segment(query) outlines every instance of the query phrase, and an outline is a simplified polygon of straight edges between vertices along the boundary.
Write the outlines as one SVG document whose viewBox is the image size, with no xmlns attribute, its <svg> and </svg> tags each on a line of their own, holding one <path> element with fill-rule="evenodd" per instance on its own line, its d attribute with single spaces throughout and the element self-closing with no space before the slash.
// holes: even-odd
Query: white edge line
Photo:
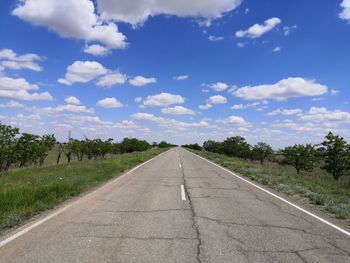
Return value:
<svg viewBox="0 0 350 263">
<path fill-rule="evenodd" d="M 179 168 L 182 168 L 181 162 L 179 165 Z"/>
<path fill-rule="evenodd" d="M 186 197 L 185 192 L 184 185 L 181 185 L 181 195 L 182 201 L 186 201 Z"/>
<path fill-rule="evenodd" d="M 189 151 L 189 152 L 198 157 L 222 169 L 240 179 L 253 186 L 270 195 L 282 201 L 299 210 L 320 221 L 337 230 L 350 237 L 350 232 L 349 232 L 342 228 L 337 226 L 330 222 L 306 210 L 287 200 L 263 188 L 242 177 L 227 169 L 207 159 L 200 156 Z"/>
<path fill-rule="evenodd" d="M 40 220 L 33 223 L 29 223 L 28 225 L 23 225 L 24 229 L 21 230 L 1 241 L 0 242 L 0 248 L 4 246 L 14 240 L 30 231 L 36 227 L 56 216 L 75 205 L 79 202 L 81 202 L 83 198 L 86 199 L 92 195 L 95 194 L 100 191 L 112 184 L 118 181 L 134 171 L 142 166 L 168 152 L 170 149 L 142 163 L 125 173 L 119 176 L 113 180 L 107 183 L 93 191 L 88 194 L 81 197 L 76 200 L 53 213 Z"/>
</svg>

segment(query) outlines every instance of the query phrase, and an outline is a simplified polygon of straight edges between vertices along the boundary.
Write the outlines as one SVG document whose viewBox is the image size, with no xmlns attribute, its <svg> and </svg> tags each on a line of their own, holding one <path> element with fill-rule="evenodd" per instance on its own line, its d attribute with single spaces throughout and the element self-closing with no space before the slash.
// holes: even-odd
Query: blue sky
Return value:
<svg viewBox="0 0 350 263">
<path fill-rule="evenodd" d="M 128 0 L 86 0 L 44 1 L 36 0 L 14 1 L 5 0 L 0 2 L 0 122 L 19 127 L 24 131 L 40 134 L 53 133 L 61 140 L 65 140 L 70 130 L 75 138 L 96 137 L 120 139 L 127 136 L 144 138 L 150 141 L 166 140 L 178 144 L 194 142 L 202 143 L 206 139 L 220 140 L 232 135 L 242 135 L 251 143 L 266 141 L 276 148 L 295 143 L 317 143 L 331 130 L 350 140 L 350 98 L 350 0 L 340 1 L 220 0 L 172 1 Z"/>
</svg>

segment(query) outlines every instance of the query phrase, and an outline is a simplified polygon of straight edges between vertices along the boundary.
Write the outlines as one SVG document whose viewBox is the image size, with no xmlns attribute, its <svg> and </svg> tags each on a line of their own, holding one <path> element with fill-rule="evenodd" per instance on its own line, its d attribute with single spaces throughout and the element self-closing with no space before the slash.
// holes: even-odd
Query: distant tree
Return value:
<svg viewBox="0 0 350 263">
<path fill-rule="evenodd" d="M 223 151 L 223 143 L 211 140 L 210 140 L 203 142 L 203 148 L 207 151 L 218 153 L 222 153 Z"/>
<path fill-rule="evenodd" d="M 196 150 L 202 150 L 202 148 L 199 144 L 195 143 L 196 144 L 190 144 L 182 145 L 182 147 L 191 149 Z"/>
<path fill-rule="evenodd" d="M 261 164 L 262 165 L 267 158 L 274 153 L 273 152 L 272 147 L 267 144 L 263 142 L 258 142 L 254 147 L 253 145 L 252 156 L 253 158 L 259 160 Z"/>
<path fill-rule="evenodd" d="M 60 161 L 60 159 L 62 155 L 63 151 L 63 146 L 64 148 L 63 144 L 59 143 L 58 143 L 56 147 L 57 147 L 56 163 L 58 165 Z"/>
<path fill-rule="evenodd" d="M 296 145 L 284 148 L 281 152 L 282 156 L 283 154 L 283 159 L 281 163 L 284 165 L 289 165 L 293 166 L 296 170 L 298 175 L 300 172 L 302 170 L 308 171 L 312 171 L 315 163 L 317 161 L 315 148 L 310 144 L 305 145 L 297 144 Z"/>
<path fill-rule="evenodd" d="M 331 132 L 325 137 L 324 143 L 323 141 L 321 145 L 320 151 L 324 159 L 325 164 L 321 168 L 325 170 L 331 174 L 335 180 L 340 180 L 338 179 L 346 173 L 346 172 L 350 170 L 350 147 L 347 143 L 341 136 L 335 135 Z"/>
<path fill-rule="evenodd" d="M 158 145 L 159 148 L 166 148 L 175 147 L 176 145 L 168 143 L 169 142 L 161 141 Z"/>
<path fill-rule="evenodd" d="M 73 144 L 73 139 L 70 138 L 68 142 L 63 144 L 63 149 L 62 147 L 63 152 L 67 159 L 67 162 L 70 163 L 72 158 L 73 150 L 72 148 Z"/>
<path fill-rule="evenodd" d="M 36 152 L 38 159 L 40 167 L 41 166 L 43 165 L 44 161 L 47 156 L 49 151 L 52 149 L 56 142 L 56 139 L 54 135 L 52 133 L 51 135 L 47 134 L 45 135 L 43 135 L 37 143 L 36 148 Z"/>
</svg>

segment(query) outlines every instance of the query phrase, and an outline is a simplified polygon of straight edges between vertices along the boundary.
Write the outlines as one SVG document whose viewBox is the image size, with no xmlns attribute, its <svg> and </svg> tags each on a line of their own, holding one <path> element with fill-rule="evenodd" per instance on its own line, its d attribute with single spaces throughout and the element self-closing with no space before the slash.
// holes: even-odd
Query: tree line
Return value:
<svg viewBox="0 0 350 263">
<path fill-rule="evenodd" d="M 50 150 L 56 150 L 56 163 L 59 164 L 64 156 L 68 163 L 73 159 L 80 161 L 84 160 L 92 160 L 103 159 L 110 154 L 118 154 L 129 153 L 137 151 L 144 151 L 153 147 L 166 148 L 175 146 L 164 141 L 157 143 L 155 142 L 151 144 L 145 140 L 141 140 L 134 138 L 125 138 L 120 142 L 115 142 L 111 139 L 104 140 L 100 139 L 87 139 L 81 140 L 69 138 L 67 142 L 63 143 L 58 142 L 53 134 L 48 134 L 41 136 L 28 133 L 20 133 L 19 129 L 8 125 L 4 125 L 0 123 L 0 172 L 8 171 L 11 167 L 15 167 L 42 166 Z"/>
<path fill-rule="evenodd" d="M 335 180 L 339 180 L 340 177 L 350 173 L 350 145 L 341 137 L 330 132 L 329 132 L 322 143 L 316 145 L 308 144 L 296 144 L 277 151 L 273 151 L 272 147 L 266 143 L 260 142 L 254 145 L 250 145 L 245 138 L 240 136 L 230 137 L 221 142 L 212 140 L 208 140 L 204 142 L 202 147 L 197 144 L 188 144 L 183 146 L 191 149 L 198 150 L 205 149 L 203 150 L 228 155 L 226 156 L 241 158 L 245 160 L 249 159 L 253 161 L 259 161 L 262 165 L 267 160 L 284 165 L 289 165 L 295 168 L 298 175 L 302 171 L 312 171 L 318 164 L 324 170 L 331 174 Z"/>
</svg>

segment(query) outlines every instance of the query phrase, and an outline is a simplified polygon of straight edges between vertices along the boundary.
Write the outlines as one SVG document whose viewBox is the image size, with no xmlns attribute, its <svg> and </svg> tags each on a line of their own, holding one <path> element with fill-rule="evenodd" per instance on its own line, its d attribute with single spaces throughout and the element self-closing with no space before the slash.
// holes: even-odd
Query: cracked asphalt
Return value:
<svg viewBox="0 0 350 263">
<path fill-rule="evenodd" d="M 84 197 L 63 212 L 0 248 L 0 262 L 153 262 L 313 262 L 350 262 L 350 238 L 334 229 L 271 196 L 236 178 L 229 173 L 180 148 L 175 148 L 156 158 L 138 169 L 116 181 L 112 181 L 96 191 Z M 181 200 L 180 187 L 183 183 L 185 187 L 186 201 Z"/>
</svg>

